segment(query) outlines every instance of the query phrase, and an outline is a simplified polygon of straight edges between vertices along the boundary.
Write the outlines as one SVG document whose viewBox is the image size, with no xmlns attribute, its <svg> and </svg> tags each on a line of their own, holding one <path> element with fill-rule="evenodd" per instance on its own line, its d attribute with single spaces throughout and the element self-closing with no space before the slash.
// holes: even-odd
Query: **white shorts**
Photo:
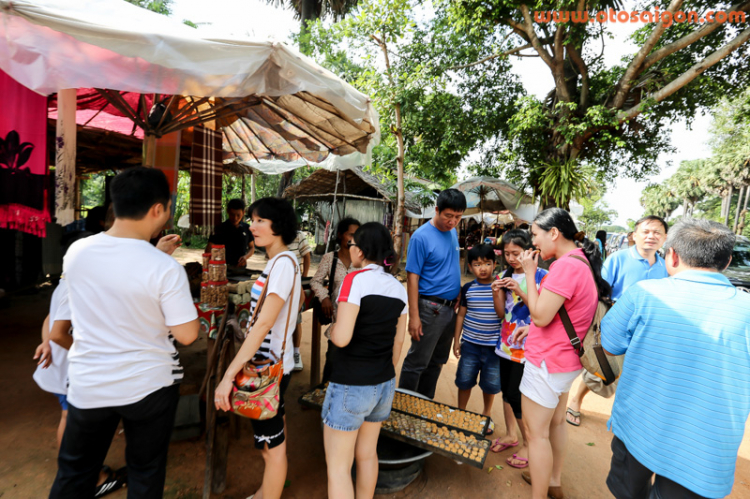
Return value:
<svg viewBox="0 0 750 499">
<path fill-rule="evenodd" d="M 549 373 L 545 361 L 542 361 L 540 368 L 536 366 L 528 360 L 525 364 L 523 376 L 520 385 L 520 389 L 521 393 L 534 402 L 544 407 L 551 409 L 555 409 L 559 402 L 559 398 L 562 394 L 570 391 L 573 383 L 583 369 L 570 372 L 558 373 Z"/>
</svg>

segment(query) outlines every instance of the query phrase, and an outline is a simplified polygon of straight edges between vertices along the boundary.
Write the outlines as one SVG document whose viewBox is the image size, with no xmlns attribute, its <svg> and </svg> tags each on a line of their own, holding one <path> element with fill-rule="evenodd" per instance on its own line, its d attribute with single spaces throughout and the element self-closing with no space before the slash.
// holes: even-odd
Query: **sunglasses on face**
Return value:
<svg viewBox="0 0 750 499">
<path fill-rule="evenodd" d="M 357 245 L 354 241 L 350 241 L 347 243 L 347 247 L 350 248 L 354 246 L 358 246 Z"/>
</svg>

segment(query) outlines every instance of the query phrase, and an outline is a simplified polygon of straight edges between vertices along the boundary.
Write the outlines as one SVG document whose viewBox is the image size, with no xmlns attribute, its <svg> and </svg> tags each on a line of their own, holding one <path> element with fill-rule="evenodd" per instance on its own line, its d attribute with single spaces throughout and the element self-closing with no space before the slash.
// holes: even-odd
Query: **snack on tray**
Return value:
<svg viewBox="0 0 750 499">
<path fill-rule="evenodd" d="M 323 407 L 322 406 L 325 399 L 326 391 L 328 384 L 327 382 L 323 387 L 316 388 L 316 389 L 303 395 L 302 400 L 314 405 Z"/>
<path fill-rule="evenodd" d="M 483 434 L 484 426 L 486 419 L 484 416 L 452 408 L 446 405 L 429 400 L 398 392 L 394 394 L 393 408 L 397 410 L 425 418 L 443 424 L 454 427 L 477 434 Z"/>
<path fill-rule="evenodd" d="M 490 441 L 483 439 L 479 439 L 473 435 L 466 435 L 461 432 L 436 425 L 436 424 L 401 413 L 391 412 L 389 419 L 383 423 L 383 429 L 387 430 L 418 441 L 474 462 L 481 462 L 486 454 L 489 447 Z"/>
</svg>

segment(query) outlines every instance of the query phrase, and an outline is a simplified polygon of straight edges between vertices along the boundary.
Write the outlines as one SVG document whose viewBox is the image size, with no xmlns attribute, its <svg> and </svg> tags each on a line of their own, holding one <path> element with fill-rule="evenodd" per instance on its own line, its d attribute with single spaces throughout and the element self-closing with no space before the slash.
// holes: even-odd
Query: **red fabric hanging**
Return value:
<svg viewBox="0 0 750 499">
<path fill-rule="evenodd" d="M 47 199 L 46 178 L 48 171 L 46 148 L 47 112 L 47 98 L 32 91 L 17 82 L 5 73 L 0 70 L 0 228 L 15 229 L 41 237 L 46 236 L 46 223 L 50 221 Z"/>
</svg>

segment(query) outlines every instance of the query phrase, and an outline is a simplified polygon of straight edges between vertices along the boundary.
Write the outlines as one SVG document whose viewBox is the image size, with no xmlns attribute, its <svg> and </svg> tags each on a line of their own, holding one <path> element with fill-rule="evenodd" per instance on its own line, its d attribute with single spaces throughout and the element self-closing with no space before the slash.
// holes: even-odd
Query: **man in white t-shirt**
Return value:
<svg viewBox="0 0 750 499">
<path fill-rule="evenodd" d="M 75 335 L 69 355 L 68 419 L 58 458 L 58 472 L 50 494 L 50 498 L 76 498 L 93 497 L 96 480 L 118 424 L 122 419 L 127 443 L 128 498 L 162 498 L 165 478 L 167 453 L 178 400 L 182 370 L 174 341 L 190 345 L 197 337 L 199 325 L 184 269 L 169 255 L 152 246 L 148 241 L 159 233 L 170 217 L 170 189 L 166 178 L 160 170 L 133 167 L 115 177 L 110 189 L 116 219 L 110 230 L 76 242 L 70 248 L 64 260 L 64 272 L 68 286 L 69 303 Z"/>
</svg>

